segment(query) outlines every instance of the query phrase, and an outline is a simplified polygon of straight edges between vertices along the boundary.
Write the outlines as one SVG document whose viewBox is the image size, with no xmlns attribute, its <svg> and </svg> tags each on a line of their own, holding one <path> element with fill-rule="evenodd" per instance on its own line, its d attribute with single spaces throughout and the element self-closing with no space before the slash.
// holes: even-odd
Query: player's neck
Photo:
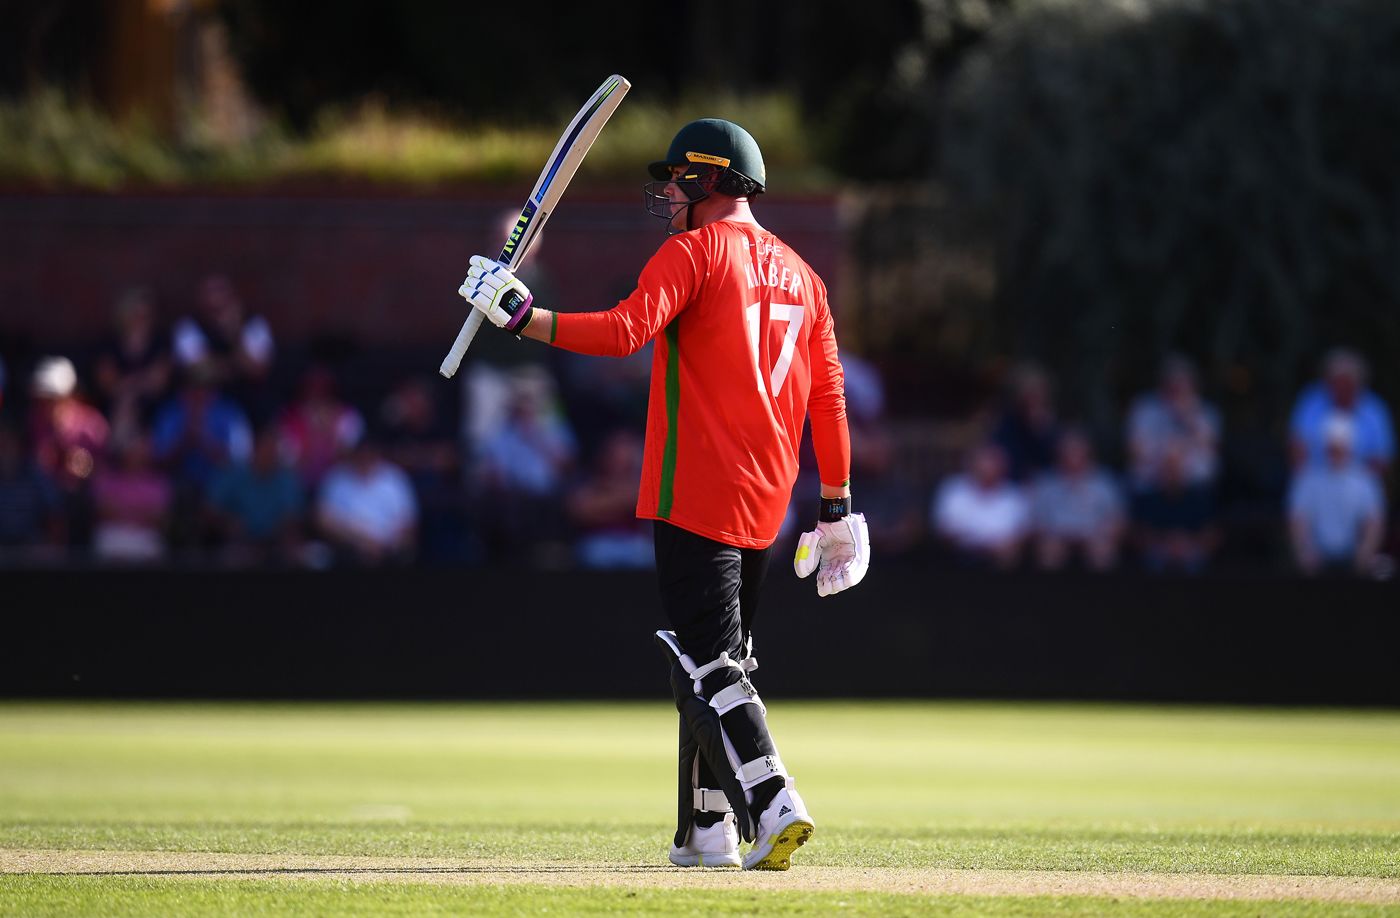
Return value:
<svg viewBox="0 0 1400 918">
<path fill-rule="evenodd" d="M 696 227 L 724 221 L 752 224 L 757 227 L 759 225 L 752 212 L 747 198 L 736 198 L 720 195 L 716 195 L 702 201 L 697 216 Z"/>
</svg>

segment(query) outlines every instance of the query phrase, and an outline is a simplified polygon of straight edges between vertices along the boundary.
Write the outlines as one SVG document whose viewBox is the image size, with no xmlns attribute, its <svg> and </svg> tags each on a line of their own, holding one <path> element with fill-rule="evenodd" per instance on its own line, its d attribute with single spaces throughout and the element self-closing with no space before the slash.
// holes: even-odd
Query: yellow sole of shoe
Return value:
<svg viewBox="0 0 1400 918">
<path fill-rule="evenodd" d="M 749 868 L 753 870 L 769 870 L 780 871 L 789 869 L 791 865 L 790 858 L 792 854 L 809 840 L 814 830 L 813 823 L 799 820 L 786 827 L 775 841 L 772 849 L 766 856 Z"/>
</svg>

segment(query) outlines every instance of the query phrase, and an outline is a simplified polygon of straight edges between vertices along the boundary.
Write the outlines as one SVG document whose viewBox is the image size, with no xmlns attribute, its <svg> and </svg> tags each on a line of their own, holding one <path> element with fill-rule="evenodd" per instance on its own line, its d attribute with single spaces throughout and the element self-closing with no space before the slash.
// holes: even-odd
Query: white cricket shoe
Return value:
<svg viewBox="0 0 1400 918">
<path fill-rule="evenodd" d="M 740 867 L 739 838 L 734 815 L 727 812 L 721 821 L 709 827 L 692 826 L 686 845 L 679 847 L 672 844 L 668 858 L 674 865 L 685 867 Z"/>
<path fill-rule="evenodd" d="M 814 830 L 814 824 L 801 798 L 795 789 L 794 778 L 786 777 L 784 789 L 778 793 L 760 817 L 756 841 L 744 859 L 743 866 L 745 870 L 787 870 L 790 866 L 790 858 L 793 852 L 808 841 Z"/>
</svg>

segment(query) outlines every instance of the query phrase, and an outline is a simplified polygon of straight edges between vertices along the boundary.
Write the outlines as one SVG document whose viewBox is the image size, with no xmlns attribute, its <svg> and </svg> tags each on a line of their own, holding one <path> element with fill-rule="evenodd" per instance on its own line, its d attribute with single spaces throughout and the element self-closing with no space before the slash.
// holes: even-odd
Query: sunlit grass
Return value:
<svg viewBox="0 0 1400 918">
<path fill-rule="evenodd" d="M 663 870 L 674 810 L 675 712 L 663 695 L 652 702 L 457 704 L 0 703 L 0 849 L 169 853 L 175 859 L 207 852 L 274 856 L 427 857 L 488 862 L 508 870 L 576 864 L 604 870 Z M 971 869 L 1193 874 L 1306 875 L 1394 880 L 1400 872 L 1400 712 L 1109 705 L 909 702 L 775 702 L 770 722 L 819 826 L 799 865 L 872 871 Z M 264 878 L 227 878 L 216 874 L 0 875 L 0 915 L 641 913 L 650 914 L 810 913 L 1029 916 L 1395 916 L 1393 907 L 1317 901 L 1260 902 L 1131 898 L 917 895 L 861 890 L 774 890 L 698 889 L 563 885 L 401 882 L 366 875 L 281 878 L 275 868 Z"/>
</svg>

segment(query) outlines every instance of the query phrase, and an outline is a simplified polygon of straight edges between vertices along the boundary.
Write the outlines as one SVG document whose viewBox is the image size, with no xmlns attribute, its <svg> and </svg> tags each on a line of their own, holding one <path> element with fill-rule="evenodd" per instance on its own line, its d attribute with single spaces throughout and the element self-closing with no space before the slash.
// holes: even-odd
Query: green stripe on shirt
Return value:
<svg viewBox="0 0 1400 918">
<path fill-rule="evenodd" d="M 673 321 L 666 327 L 667 361 L 665 383 L 667 430 L 663 454 L 657 513 L 661 519 L 669 519 L 673 505 L 675 468 L 677 452 L 679 387 L 678 323 Z"/>
</svg>

